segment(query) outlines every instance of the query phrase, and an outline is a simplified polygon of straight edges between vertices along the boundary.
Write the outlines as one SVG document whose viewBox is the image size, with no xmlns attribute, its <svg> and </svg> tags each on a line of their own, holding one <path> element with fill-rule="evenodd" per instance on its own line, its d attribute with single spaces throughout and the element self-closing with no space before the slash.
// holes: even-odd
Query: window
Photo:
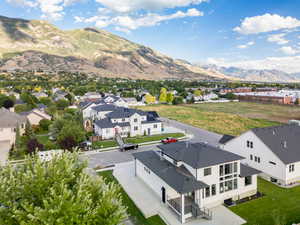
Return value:
<svg viewBox="0 0 300 225">
<path fill-rule="evenodd" d="M 122 122 L 125 122 L 125 118 L 122 118 Z"/>
<path fill-rule="evenodd" d="M 269 161 L 270 164 L 275 165 L 276 165 L 276 163 L 272 161 Z"/>
<path fill-rule="evenodd" d="M 245 186 L 253 184 L 252 183 L 252 176 L 249 176 L 245 177 Z"/>
<path fill-rule="evenodd" d="M 238 172 L 237 171 L 237 167 L 238 165 L 236 161 L 234 164 L 234 173 Z"/>
<path fill-rule="evenodd" d="M 234 179 L 233 182 L 233 189 L 237 189 L 238 187 L 237 179 Z"/>
<path fill-rule="evenodd" d="M 210 197 L 210 187 L 206 187 L 205 190 L 205 197 Z"/>
<path fill-rule="evenodd" d="M 292 165 L 289 165 L 289 172 L 294 172 L 295 168 L 294 164 L 290 164 Z"/>
<path fill-rule="evenodd" d="M 204 171 L 204 176 L 212 175 L 211 174 L 211 168 L 205 168 Z"/>
<path fill-rule="evenodd" d="M 220 193 L 223 193 L 224 191 L 224 183 L 220 183 Z"/>
<path fill-rule="evenodd" d="M 134 118 L 134 122 L 137 122 L 139 120 L 136 118 Z"/>
<path fill-rule="evenodd" d="M 251 141 L 247 141 L 247 147 L 252 149 L 253 147 L 253 142 Z"/>
<path fill-rule="evenodd" d="M 156 128 L 158 127 L 157 124 L 154 124 L 153 127 Z"/>
<path fill-rule="evenodd" d="M 223 176 L 224 174 L 224 167 L 225 166 L 221 165 L 220 164 L 219 171 L 220 176 Z"/>
<path fill-rule="evenodd" d="M 216 195 L 216 186 L 214 183 L 211 187 L 211 194 L 212 196 Z"/>
<path fill-rule="evenodd" d="M 231 180 L 227 181 L 224 182 L 225 186 L 225 191 L 229 191 L 233 189 L 233 181 Z"/>
<path fill-rule="evenodd" d="M 134 128 L 134 131 L 137 131 L 138 129 L 138 127 L 136 125 Z"/>
<path fill-rule="evenodd" d="M 256 155 L 255 157 L 255 161 L 256 163 L 258 159 Z"/>
<path fill-rule="evenodd" d="M 260 157 L 258 157 L 258 161 L 256 162 L 260 163 Z"/>
<path fill-rule="evenodd" d="M 253 160 L 253 155 L 251 153 L 250 158 L 250 160 Z"/>
<path fill-rule="evenodd" d="M 233 173 L 232 172 L 232 164 L 225 164 L 225 175 Z"/>
</svg>

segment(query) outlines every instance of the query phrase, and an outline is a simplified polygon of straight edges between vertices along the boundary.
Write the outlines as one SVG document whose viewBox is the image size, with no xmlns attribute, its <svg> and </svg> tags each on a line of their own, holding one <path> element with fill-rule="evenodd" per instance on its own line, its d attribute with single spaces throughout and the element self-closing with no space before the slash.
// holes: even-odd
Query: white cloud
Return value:
<svg viewBox="0 0 300 225">
<path fill-rule="evenodd" d="M 206 61 L 209 63 L 214 64 L 221 66 L 231 67 L 237 67 L 247 69 L 259 69 L 278 70 L 283 71 L 289 73 L 299 73 L 300 71 L 300 55 L 295 56 L 275 57 L 268 57 L 264 59 L 256 60 L 251 60 L 233 61 L 235 62 L 227 61 L 223 58 L 210 58 Z"/>
<path fill-rule="evenodd" d="M 287 33 L 282 33 L 280 34 L 274 34 L 269 36 L 267 40 L 270 42 L 272 42 L 276 43 L 280 45 L 283 45 L 289 43 L 289 40 L 287 40 L 284 38 L 286 34 Z"/>
<path fill-rule="evenodd" d="M 195 5 L 199 4 L 203 2 L 208 2 L 208 0 L 96 0 L 96 2 L 100 3 L 107 8 L 116 12 L 124 13 L 128 13 L 140 10 L 159 10 L 167 8 L 183 7 L 184 6 Z"/>
<path fill-rule="evenodd" d="M 290 29 L 295 28 L 300 26 L 300 21 L 297 19 L 289 16 L 285 17 L 275 14 L 267 14 L 269 13 L 260 16 L 248 17 L 244 19 L 239 27 L 235 27 L 234 30 L 235 31 L 242 34 L 256 34 L 260 33 L 273 31 L 285 29 Z"/>
<path fill-rule="evenodd" d="M 281 47 L 279 50 L 283 53 L 287 55 L 294 55 L 298 53 L 300 53 L 299 49 L 296 49 L 290 46 L 283 46 L 285 47 Z"/>
<path fill-rule="evenodd" d="M 23 6 L 34 8 L 39 8 L 42 13 L 42 18 L 47 19 L 53 20 L 57 20 L 61 19 L 64 15 L 65 14 L 64 9 L 68 6 L 82 0 L 5 0 L 9 3 L 16 4 Z"/>
<path fill-rule="evenodd" d="M 74 17 L 76 22 L 92 23 L 94 22 L 96 27 L 103 28 L 112 25 L 119 31 L 126 31 L 127 34 L 129 30 L 134 30 L 142 27 L 146 27 L 158 25 L 162 22 L 167 21 L 174 19 L 180 18 L 193 17 L 203 16 L 203 13 L 194 8 L 190 8 L 186 12 L 178 11 L 175 13 L 167 15 L 161 15 L 153 13 L 149 13 L 145 15 L 139 16 L 126 15 L 110 16 L 95 16 L 90 18 Z"/>
<path fill-rule="evenodd" d="M 237 48 L 244 49 L 245 49 L 255 44 L 255 42 L 251 41 L 247 43 L 242 45 L 238 45 Z"/>
</svg>

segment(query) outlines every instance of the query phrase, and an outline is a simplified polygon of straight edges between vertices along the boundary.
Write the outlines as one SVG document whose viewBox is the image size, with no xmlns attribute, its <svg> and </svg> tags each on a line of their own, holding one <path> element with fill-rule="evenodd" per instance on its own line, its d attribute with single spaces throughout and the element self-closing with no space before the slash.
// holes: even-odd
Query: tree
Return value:
<svg viewBox="0 0 300 225">
<path fill-rule="evenodd" d="M 195 90 L 193 94 L 198 97 L 203 95 L 203 92 L 200 90 Z"/>
<path fill-rule="evenodd" d="M 69 101 L 62 99 L 58 100 L 56 103 L 56 107 L 61 110 L 63 110 L 67 107 L 69 106 Z"/>
<path fill-rule="evenodd" d="M 145 96 L 145 100 L 146 104 L 152 104 L 156 102 L 156 100 L 155 96 L 153 96 L 150 94 L 146 94 Z"/>
<path fill-rule="evenodd" d="M 92 176 L 86 173 L 87 163 L 80 161 L 78 153 L 72 153 L 66 152 L 60 155 L 56 155 L 51 161 L 44 162 L 37 156 L 27 157 L 23 164 L 15 165 L 8 164 L 0 169 L 0 197 L 1 201 L 0 220 L 0 224 L 15 225 L 28 224 L 32 225 L 51 224 L 78 225 L 84 224 L 87 225 L 101 224 L 110 225 L 120 224 L 126 217 L 126 209 L 122 204 L 119 186 L 113 183 L 106 184 L 104 180 L 98 176 Z"/>
<path fill-rule="evenodd" d="M 38 142 L 39 141 L 35 138 L 30 139 L 27 143 L 27 145 L 26 152 L 29 154 L 33 154 L 37 152 L 35 151 L 43 151 L 44 149 L 44 145 Z"/>
<path fill-rule="evenodd" d="M 68 137 L 65 137 L 59 140 L 59 144 L 62 149 L 70 151 L 74 151 L 72 150 L 77 146 L 77 142 L 75 141 L 74 137 L 70 136 L 66 136 Z"/>
<path fill-rule="evenodd" d="M 230 100 L 233 100 L 237 98 L 237 96 L 235 94 L 231 93 L 226 93 L 226 95 L 224 97 Z"/>
<path fill-rule="evenodd" d="M 25 137 L 26 135 L 29 139 L 33 137 L 34 135 L 34 133 L 32 127 L 27 119 L 25 126 Z"/>
<path fill-rule="evenodd" d="M 51 124 L 51 121 L 46 119 L 42 119 L 39 123 L 40 128 L 44 131 L 48 131 Z"/>
<path fill-rule="evenodd" d="M 173 102 L 174 98 L 174 96 L 172 92 L 168 92 L 167 95 L 166 100 L 168 104 L 169 102 L 169 104 Z"/>
<path fill-rule="evenodd" d="M 183 97 L 179 96 L 180 97 L 175 97 L 172 103 L 174 105 L 183 104 Z"/>
<path fill-rule="evenodd" d="M 63 127 L 59 133 L 58 138 L 57 137 L 59 145 L 60 144 L 66 139 L 71 142 L 71 138 L 75 143 L 73 147 L 78 146 L 76 145 L 83 141 L 84 141 L 86 136 L 85 137 L 85 132 L 81 126 L 74 122 L 67 122 L 67 123 L 63 125 Z M 62 148 L 65 149 L 64 146 L 65 145 L 61 145 Z M 67 148 L 68 150 L 70 149 L 68 148 Z"/>
<path fill-rule="evenodd" d="M 159 102 L 163 103 L 167 102 L 167 89 L 165 88 L 161 88 L 160 92 L 159 101 Z"/>
<path fill-rule="evenodd" d="M 8 99 L 3 102 L 3 107 L 7 109 L 12 108 L 14 105 L 14 101 L 10 99 Z"/>
</svg>

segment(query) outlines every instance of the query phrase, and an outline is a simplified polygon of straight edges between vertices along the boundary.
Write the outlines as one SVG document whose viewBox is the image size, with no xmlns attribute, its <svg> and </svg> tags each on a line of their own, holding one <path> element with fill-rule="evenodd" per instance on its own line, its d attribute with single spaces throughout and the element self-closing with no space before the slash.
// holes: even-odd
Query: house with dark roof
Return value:
<svg viewBox="0 0 300 225">
<path fill-rule="evenodd" d="M 255 128 L 244 133 L 237 137 L 230 140 L 223 145 L 223 149 L 230 152 L 241 155 L 245 158 L 243 162 L 254 168 L 255 168 L 263 172 L 259 175 L 269 181 L 285 186 L 293 185 L 300 182 L 300 147 L 299 143 L 300 133 L 300 126 L 293 124 L 285 125 L 262 128 Z"/>
<path fill-rule="evenodd" d="M 122 107 L 118 107 L 110 104 L 96 106 L 92 108 L 92 118 L 94 121 L 94 130 L 95 134 L 103 139 L 109 139 L 113 138 L 117 135 L 115 134 L 119 134 L 123 137 L 131 136 L 132 137 L 139 135 L 149 135 L 160 134 L 162 131 L 162 122 L 156 118 L 146 112 L 140 110 Z"/>
<path fill-rule="evenodd" d="M 222 204 L 225 202 L 230 202 L 251 196 L 257 194 L 257 174 L 261 172 L 257 170 L 241 163 L 242 157 L 236 154 L 228 152 L 212 146 L 202 143 L 177 142 L 170 144 L 158 146 L 161 151 L 149 151 L 134 153 L 135 163 L 135 176 L 140 179 L 156 193 L 162 204 L 174 211 L 174 216 L 178 215 L 182 224 L 188 220 L 194 218 L 201 218 L 212 219 L 213 216 L 209 209 Z"/>
</svg>

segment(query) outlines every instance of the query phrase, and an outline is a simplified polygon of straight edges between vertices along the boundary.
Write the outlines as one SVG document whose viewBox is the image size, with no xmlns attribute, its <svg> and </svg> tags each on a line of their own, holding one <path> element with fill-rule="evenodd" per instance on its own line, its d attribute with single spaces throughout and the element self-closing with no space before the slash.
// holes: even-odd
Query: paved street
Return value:
<svg viewBox="0 0 300 225">
<path fill-rule="evenodd" d="M 89 167 L 94 168 L 98 166 L 103 167 L 110 166 L 120 163 L 129 162 L 134 159 L 132 153 L 136 152 L 154 150 L 158 150 L 157 146 L 158 145 L 142 146 L 137 150 L 125 152 L 120 152 L 119 150 L 115 150 L 104 152 L 92 154 L 86 156 L 89 163 Z M 177 131 L 180 130 L 185 133 L 192 137 L 190 141 L 193 142 L 207 142 L 208 144 L 216 146 L 219 140 L 222 136 L 218 134 L 194 127 L 189 125 L 165 118 L 161 118 L 162 121 L 164 121 L 166 126 L 170 128 L 171 127 L 175 128 Z"/>
</svg>

